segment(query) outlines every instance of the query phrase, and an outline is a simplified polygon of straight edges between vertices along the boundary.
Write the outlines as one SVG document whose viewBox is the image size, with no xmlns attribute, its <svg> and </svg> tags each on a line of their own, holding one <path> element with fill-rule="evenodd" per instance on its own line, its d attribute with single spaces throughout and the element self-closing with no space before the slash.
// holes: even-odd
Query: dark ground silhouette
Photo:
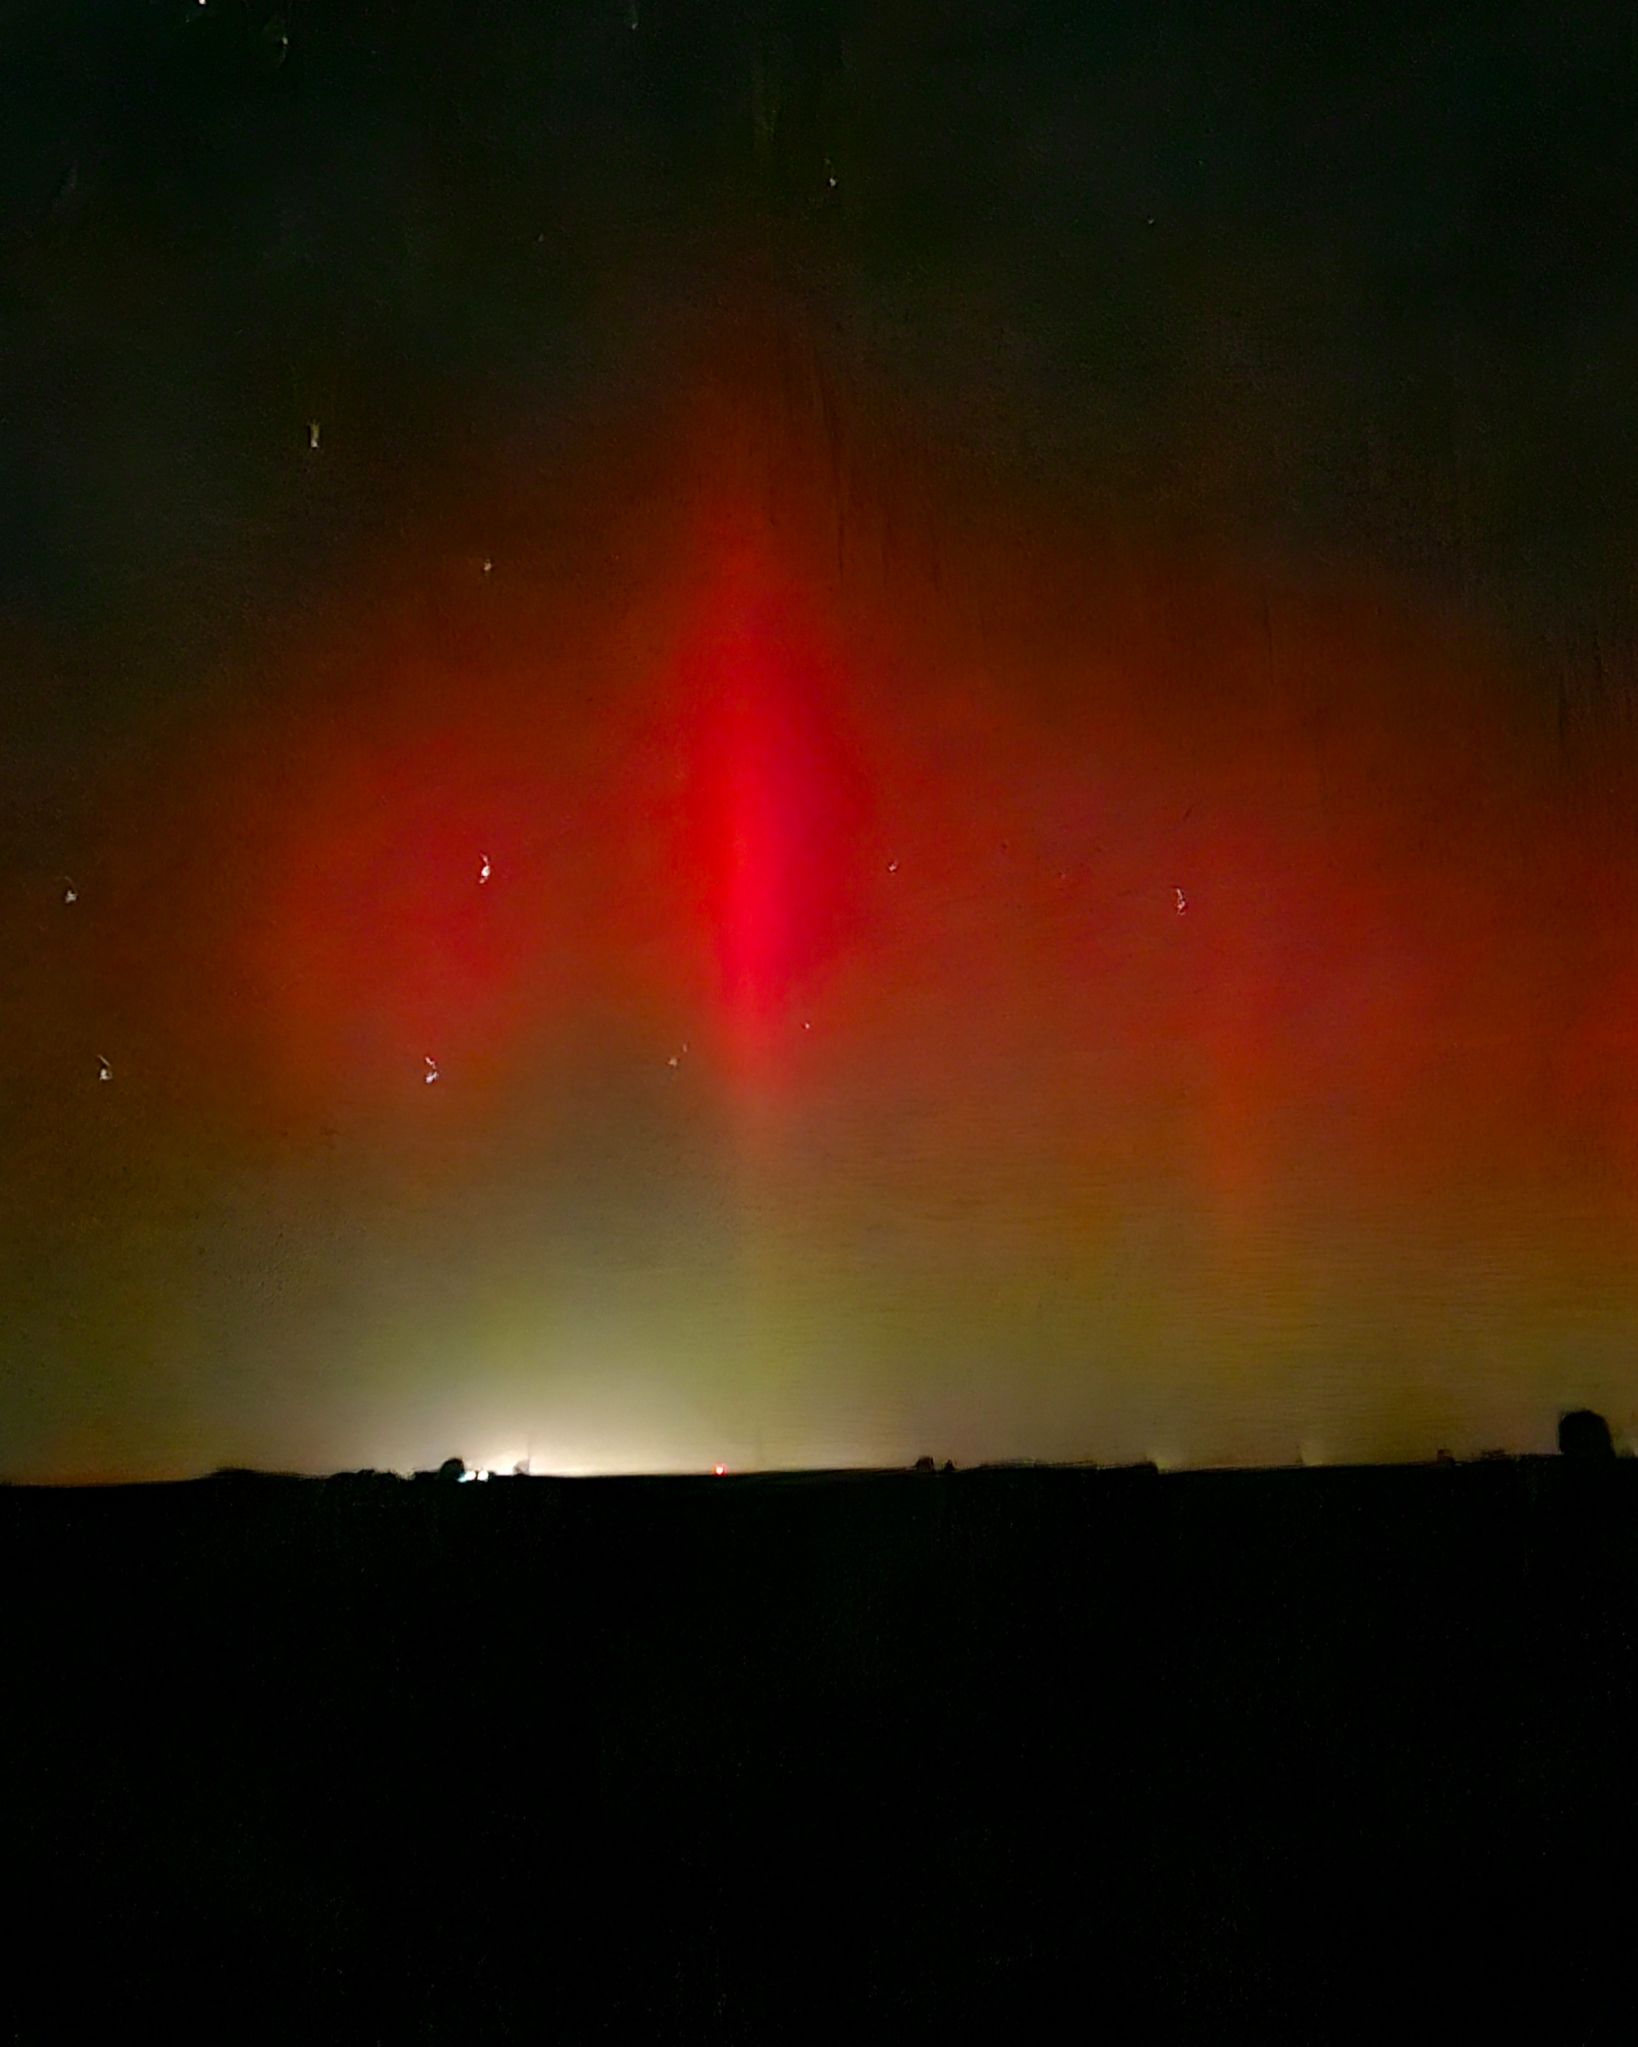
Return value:
<svg viewBox="0 0 1638 2047">
<path fill-rule="evenodd" d="M 735 1479 L 417 1485 L 370 1478 L 1 1495 L 13 1734 L 5 1795 L 20 1896 L 0 2023 L 22 2042 L 204 2025 L 225 2040 L 798 2039 L 1055 2036 L 1064 2019 L 1126 2039 L 1467 2036 L 1502 2017 L 1525 2038 L 1579 2042 L 1623 2037 L 1631 1905 L 1638 1465 L 1613 1458 L 1220 1474 L 1038 1469 Z"/>
</svg>

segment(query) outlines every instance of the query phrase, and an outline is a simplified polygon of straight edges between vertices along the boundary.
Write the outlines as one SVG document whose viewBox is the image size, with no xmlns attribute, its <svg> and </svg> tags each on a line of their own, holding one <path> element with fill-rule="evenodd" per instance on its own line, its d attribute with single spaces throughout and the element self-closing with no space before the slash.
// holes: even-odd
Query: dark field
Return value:
<svg viewBox="0 0 1638 2047">
<path fill-rule="evenodd" d="M 1525 2040 L 1630 2039 L 1638 1465 L 1527 1460 L 1446 1467 L 1205 1474 L 1055 1470 L 467 1485 L 240 1479 L 164 1488 L 2 1493 L 11 1735 L 5 1800 L 17 1892 L 3 2014 L 7 2038 L 432 2039 L 1053 2037 L 1469 2038 L 1504 2021 Z"/>
</svg>

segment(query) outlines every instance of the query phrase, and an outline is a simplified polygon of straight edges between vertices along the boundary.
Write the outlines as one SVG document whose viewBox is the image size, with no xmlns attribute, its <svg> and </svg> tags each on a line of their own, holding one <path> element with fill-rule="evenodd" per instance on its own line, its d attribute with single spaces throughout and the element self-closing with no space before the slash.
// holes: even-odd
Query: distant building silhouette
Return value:
<svg viewBox="0 0 1638 2047">
<path fill-rule="evenodd" d="M 1563 1457 L 1578 1459 L 1611 1459 L 1615 1454 L 1611 1435 L 1606 1419 L 1594 1410 L 1582 1409 L 1562 1414 L 1558 1424 L 1558 1450 Z"/>
<path fill-rule="evenodd" d="M 935 1460 L 931 1456 L 925 1455 L 917 1458 L 914 1468 L 917 1472 L 932 1472 L 936 1470 Z"/>
</svg>

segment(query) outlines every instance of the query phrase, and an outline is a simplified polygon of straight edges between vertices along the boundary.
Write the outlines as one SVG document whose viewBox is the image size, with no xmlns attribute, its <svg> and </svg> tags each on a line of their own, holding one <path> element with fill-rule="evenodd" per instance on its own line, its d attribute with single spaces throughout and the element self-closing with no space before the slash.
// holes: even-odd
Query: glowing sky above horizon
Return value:
<svg viewBox="0 0 1638 2047">
<path fill-rule="evenodd" d="M 353 492 L 401 511 L 346 528 L 344 573 L 269 608 L 182 686 L 121 696 L 120 647 L 12 592 L 5 617 L 19 703 L 5 873 L 7 1153 L 0 1473 L 15 1478 L 176 1476 L 230 1463 L 312 1470 L 467 1461 L 577 1471 L 1077 1457 L 1195 1463 L 1342 1461 L 1551 1446 L 1559 1409 L 1587 1403 L 1638 1432 L 1638 883 L 1627 697 L 1552 694 L 1516 621 L 1381 556 L 1273 541 L 1232 516 L 1251 459 L 1207 408 L 1175 425 L 1207 495 L 1188 518 L 1123 499 L 1115 467 L 1080 496 L 949 431 L 952 385 L 881 338 L 832 278 L 815 301 L 735 248 L 704 287 L 654 286 L 666 349 L 624 340 L 551 434 L 498 431 L 397 498 L 358 481 L 346 394 L 299 386 L 279 455 L 323 519 Z M 141 595 L 152 670 L 194 656 L 164 597 Z M 646 271 L 630 256 L 601 318 L 636 334 Z"/>
</svg>

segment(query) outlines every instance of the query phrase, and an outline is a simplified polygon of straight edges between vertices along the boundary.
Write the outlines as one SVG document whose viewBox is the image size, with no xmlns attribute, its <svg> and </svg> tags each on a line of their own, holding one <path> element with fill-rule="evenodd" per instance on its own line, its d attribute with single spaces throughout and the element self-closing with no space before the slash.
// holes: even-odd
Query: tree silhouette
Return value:
<svg viewBox="0 0 1638 2047">
<path fill-rule="evenodd" d="M 1615 1454 L 1608 1424 L 1604 1417 L 1593 1410 L 1582 1409 L 1561 1414 L 1558 1426 L 1558 1446 L 1560 1454 L 1568 1458 L 1587 1459 L 1608 1459 Z"/>
</svg>

